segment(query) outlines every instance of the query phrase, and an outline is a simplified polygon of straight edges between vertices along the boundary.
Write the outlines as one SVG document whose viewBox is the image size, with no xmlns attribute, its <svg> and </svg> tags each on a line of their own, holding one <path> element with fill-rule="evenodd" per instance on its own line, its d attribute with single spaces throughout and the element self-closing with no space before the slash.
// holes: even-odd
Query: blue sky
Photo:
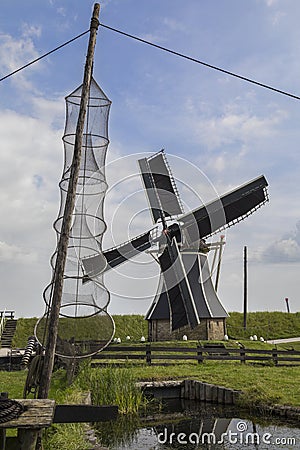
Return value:
<svg viewBox="0 0 300 450">
<path fill-rule="evenodd" d="M 94 77 L 112 102 L 109 125 L 110 142 L 106 175 L 110 186 L 106 201 L 105 216 L 110 227 L 103 242 L 106 247 L 152 226 L 138 175 L 136 161 L 142 152 L 152 153 L 165 147 L 186 211 L 263 173 L 269 181 L 270 202 L 251 217 L 227 231 L 219 289 L 220 298 L 228 311 L 243 310 L 242 265 L 243 246 L 248 245 L 249 269 L 249 310 L 285 310 L 284 298 L 289 297 L 292 312 L 299 310 L 298 289 L 300 254 L 299 175 L 300 102 L 160 51 L 100 27 L 95 54 Z M 57 243 L 51 223 L 56 219 L 60 200 L 58 187 L 63 161 L 62 138 L 65 118 L 64 97 L 81 84 L 88 40 L 85 36 L 18 74 L 0 83 L 0 183 L 1 217 L 0 226 L 1 308 L 15 309 L 18 316 L 39 316 L 45 310 L 41 294 L 51 278 L 49 259 Z M 101 3 L 100 22 L 209 63 L 300 96 L 300 31 L 299 27 L 300 3 L 296 0 L 186 0 L 106 0 Z M 1 77 L 88 29 L 94 1 L 28 1 L 5 0 L 1 2 L 0 27 Z M 105 279 L 112 294 L 110 313 L 146 313 L 155 292 L 157 268 L 149 255 L 145 255 Z M 146 266 L 152 277 L 145 283 L 143 277 Z"/>
</svg>

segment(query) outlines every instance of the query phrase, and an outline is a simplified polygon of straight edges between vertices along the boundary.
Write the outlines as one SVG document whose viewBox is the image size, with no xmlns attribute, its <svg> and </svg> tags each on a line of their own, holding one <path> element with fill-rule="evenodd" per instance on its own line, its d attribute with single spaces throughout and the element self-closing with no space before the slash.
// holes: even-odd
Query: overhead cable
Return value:
<svg viewBox="0 0 300 450">
<path fill-rule="evenodd" d="M 91 30 L 88 30 L 84 32 L 71 39 L 55 48 L 53 50 L 49 51 L 21 67 L 8 74 L 1 78 L 0 77 L 0 82 L 23 70 L 24 69 L 37 62 L 53 53 L 67 45 L 71 43 L 77 39 L 88 33 Z"/>
<path fill-rule="evenodd" d="M 236 78 L 272 91 L 289 97 L 300 101 L 300 96 L 299 96 L 263 83 L 235 73 L 192 57 L 184 54 L 159 45 L 134 35 L 125 32 L 102 23 L 98 24 L 102 27 L 122 35 L 138 41 L 158 49 L 201 65 L 228 75 Z M 44 58 L 60 49 L 86 34 L 91 30 L 87 30 L 73 38 L 50 51 L 44 54 L 32 61 L 10 73 L 1 78 L 0 77 L 0 82 L 8 78 Z"/>
<path fill-rule="evenodd" d="M 300 100 L 299 96 L 292 94 L 286 91 L 281 90 L 271 86 L 254 80 L 218 67 L 189 56 L 159 45 L 141 38 L 111 27 L 100 22 L 100 26 L 130 38 L 159 49 L 174 55 L 196 63 L 200 64 L 209 68 L 226 74 L 231 76 L 253 84 L 264 88 L 284 95 L 295 99 Z"/>
</svg>

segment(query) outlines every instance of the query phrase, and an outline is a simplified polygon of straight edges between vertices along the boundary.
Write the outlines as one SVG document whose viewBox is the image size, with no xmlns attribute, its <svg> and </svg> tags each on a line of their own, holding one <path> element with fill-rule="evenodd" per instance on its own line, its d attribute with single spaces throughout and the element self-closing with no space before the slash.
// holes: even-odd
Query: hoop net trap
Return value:
<svg viewBox="0 0 300 450">
<path fill-rule="evenodd" d="M 109 344 L 114 334 L 114 322 L 107 310 L 110 300 L 110 296 L 103 282 L 103 272 L 106 266 L 106 260 L 102 253 L 102 241 L 106 226 L 103 213 L 104 199 L 107 188 L 105 173 L 105 166 L 106 154 L 109 142 L 108 135 L 108 119 L 111 102 L 106 96 L 96 82 L 92 78 L 85 121 L 78 181 L 76 189 L 75 207 L 73 213 L 68 245 L 58 329 L 56 354 L 63 357 L 74 358 L 86 357 L 98 352 Z M 61 195 L 61 201 L 58 216 L 53 226 L 57 235 L 57 243 L 59 242 L 71 170 L 82 89 L 82 85 L 66 97 L 66 121 L 63 139 L 64 145 L 64 165 L 62 177 L 59 184 Z M 37 323 L 35 329 L 36 338 L 42 344 L 47 340 L 48 314 L 50 308 L 54 283 L 54 271 L 57 253 L 57 248 L 51 258 L 51 266 L 53 271 L 52 282 L 44 289 L 43 297 L 46 304 L 46 313 Z M 82 266 L 85 258 L 89 258 L 97 256 L 97 265 L 89 266 L 88 270 Z"/>
</svg>

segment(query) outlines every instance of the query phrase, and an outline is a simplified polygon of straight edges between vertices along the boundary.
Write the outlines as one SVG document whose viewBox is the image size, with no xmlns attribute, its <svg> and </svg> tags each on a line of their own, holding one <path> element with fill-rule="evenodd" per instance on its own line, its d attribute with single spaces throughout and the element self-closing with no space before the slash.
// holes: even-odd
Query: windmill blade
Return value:
<svg viewBox="0 0 300 450">
<path fill-rule="evenodd" d="M 149 158 L 145 158 L 138 160 L 141 174 L 153 221 L 155 223 L 164 217 L 183 214 L 183 209 L 174 178 L 172 175 L 163 151 L 162 151 Z"/>
<path fill-rule="evenodd" d="M 176 330 L 186 324 L 189 324 L 193 328 L 199 324 L 200 322 L 196 307 L 195 302 L 189 281 L 181 256 L 176 239 L 174 237 L 171 242 L 166 247 L 162 255 L 158 258 L 164 278 L 164 288 L 167 293 L 170 307 L 171 315 L 172 330 Z"/>
<path fill-rule="evenodd" d="M 181 227 L 185 232 L 189 244 L 196 243 L 201 239 L 220 231 L 247 217 L 268 201 L 267 188 L 268 184 L 264 176 L 260 176 L 215 200 L 201 207 L 196 209 L 180 218 Z"/>
<path fill-rule="evenodd" d="M 105 269 L 103 266 L 103 259 L 102 255 L 97 254 L 97 255 L 89 257 L 82 259 L 82 264 L 84 269 L 87 276 L 97 276 L 97 274 L 102 273 L 121 264 L 139 254 L 147 249 L 151 248 L 150 237 L 151 230 L 145 233 L 138 236 L 132 239 L 113 248 L 107 250 L 103 252 L 103 256 L 107 262 Z"/>
<path fill-rule="evenodd" d="M 199 240 L 209 236 L 244 219 L 268 201 L 267 189 L 268 183 L 264 176 L 252 180 L 206 205 L 200 207 L 184 215 L 179 218 L 181 230 L 184 232 L 189 244 L 197 244 Z M 151 230 L 128 241 L 108 250 L 103 253 L 107 260 L 106 270 L 116 267 L 151 247 Z M 98 256 L 82 259 L 83 267 L 87 274 L 95 274 L 99 271 L 99 267 L 103 265 L 103 261 Z"/>
</svg>

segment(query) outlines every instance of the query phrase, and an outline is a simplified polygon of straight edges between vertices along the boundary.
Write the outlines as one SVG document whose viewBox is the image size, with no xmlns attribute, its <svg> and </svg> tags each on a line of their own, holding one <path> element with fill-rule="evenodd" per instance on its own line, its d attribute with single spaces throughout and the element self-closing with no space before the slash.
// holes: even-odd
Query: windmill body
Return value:
<svg viewBox="0 0 300 450">
<path fill-rule="evenodd" d="M 160 151 L 148 158 L 141 158 L 138 162 L 153 224 L 152 229 L 124 243 L 103 252 L 107 262 L 105 271 L 112 269 L 143 252 L 151 252 L 160 267 L 160 276 L 157 292 L 145 318 L 148 322 L 149 340 L 168 340 L 181 337 L 185 334 L 192 339 L 222 339 L 226 333 L 226 319 L 228 315 L 217 294 L 212 279 L 211 271 L 209 267 L 207 254 L 212 245 L 205 242 L 206 238 L 242 220 L 254 212 L 268 200 L 267 191 L 267 182 L 264 175 L 254 179 L 209 203 L 189 212 L 184 212 L 181 200 L 164 151 Z M 99 256 L 83 258 L 83 266 L 87 273 L 97 272 L 97 268 L 101 263 Z"/>
</svg>

